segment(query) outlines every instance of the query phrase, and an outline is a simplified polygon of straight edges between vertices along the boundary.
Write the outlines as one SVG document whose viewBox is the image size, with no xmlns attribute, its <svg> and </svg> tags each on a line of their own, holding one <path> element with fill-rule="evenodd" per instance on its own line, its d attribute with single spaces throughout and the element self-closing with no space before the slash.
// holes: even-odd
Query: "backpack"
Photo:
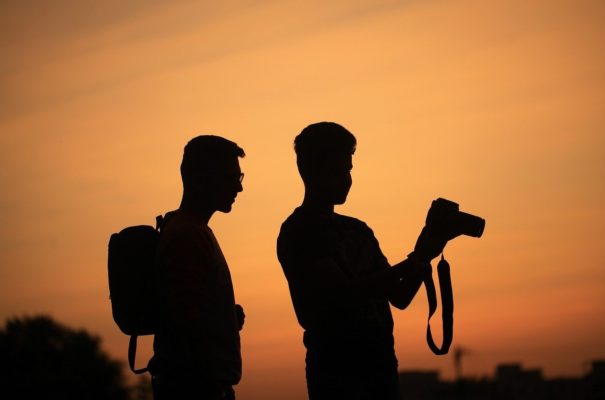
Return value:
<svg viewBox="0 0 605 400">
<path fill-rule="evenodd" d="M 137 338 L 142 335 L 153 335 L 156 331 L 159 321 L 159 294 L 156 281 L 155 270 L 156 254 L 163 220 L 163 216 L 157 216 L 156 221 L 156 229 L 148 225 L 131 226 L 111 235 L 108 247 L 108 275 L 110 296 L 113 319 L 123 333 L 130 336 L 128 351 L 128 360 L 130 368 L 135 374 L 141 374 L 148 371 L 148 367 L 135 369 Z"/>
</svg>

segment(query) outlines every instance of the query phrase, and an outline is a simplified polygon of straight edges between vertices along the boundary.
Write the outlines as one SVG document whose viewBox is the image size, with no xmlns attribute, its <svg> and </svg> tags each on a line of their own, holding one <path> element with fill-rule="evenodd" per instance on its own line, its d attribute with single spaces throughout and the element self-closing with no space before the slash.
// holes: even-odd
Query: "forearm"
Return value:
<svg viewBox="0 0 605 400">
<path fill-rule="evenodd" d="M 392 284 L 389 293 L 389 300 L 392 305 L 400 309 L 405 309 L 411 302 L 416 295 L 423 282 L 432 272 L 430 262 L 418 259 L 412 256 L 393 267 L 399 275 L 399 279 Z"/>
<path fill-rule="evenodd" d="M 348 292 L 351 297 L 359 299 L 368 298 L 383 298 L 399 308 L 406 308 L 416 294 L 427 274 L 430 274 L 430 263 L 422 263 L 416 260 L 408 258 L 394 266 L 360 278 L 356 280 L 348 282 L 343 289 Z"/>
</svg>

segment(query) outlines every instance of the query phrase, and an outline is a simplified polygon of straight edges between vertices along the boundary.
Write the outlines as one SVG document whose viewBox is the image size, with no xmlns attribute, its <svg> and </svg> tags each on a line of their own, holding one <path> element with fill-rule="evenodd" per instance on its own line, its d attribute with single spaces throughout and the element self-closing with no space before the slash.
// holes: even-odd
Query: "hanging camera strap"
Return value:
<svg viewBox="0 0 605 400">
<path fill-rule="evenodd" d="M 435 285 L 431 273 L 424 281 L 429 307 L 429 313 L 427 323 L 427 331 L 426 336 L 429 347 L 434 354 L 439 355 L 444 355 L 448 353 L 453 337 L 453 294 L 452 289 L 449 263 L 447 262 L 442 254 L 441 259 L 438 264 L 437 268 L 442 304 L 442 321 L 443 337 L 441 347 L 438 347 L 433 340 L 430 324 L 430 320 L 437 308 L 437 301 Z"/>
</svg>

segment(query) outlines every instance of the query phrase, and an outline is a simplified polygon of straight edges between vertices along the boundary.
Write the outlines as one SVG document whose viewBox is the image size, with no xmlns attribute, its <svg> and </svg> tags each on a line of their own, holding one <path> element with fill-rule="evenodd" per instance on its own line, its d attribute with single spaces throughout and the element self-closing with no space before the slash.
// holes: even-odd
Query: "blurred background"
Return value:
<svg viewBox="0 0 605 400">
<path fill-rule="evenodd" d="M 599 0 L 499 1 L 221 1 L 0 1 L 0 273 L 0 319 L 44 313 L 66 324 L 98 334 L 103 348 L 113 357 L 125 361 L 128 340 L 112 321 L 106 270 L 107 244 L 110 234 L 132 224 L 154 224 L 155 216 L 178 207 L 181 193 L 179 166 L 185 143 L 203 132 L 225 136 L 241 145 L 248 155 L 240 162 L 247 179 L 230 215 L 216 214 L 211 223 L 230 265 L 238 302 L 245 307 L 247 318 L 242 336 L 244 375 L 237 391 L 241 399 L 306 399 L 302 337 L 274 248 L 281 223 L 302 200 L 303 188 L 296 169 L 292 140 L 308 124 L 323 120 L 339 122 L 358 138 L 349 200 L 336 211 L 364 220 L 373 229 L 387 258 L 395 264 L 411 251 L 433 198 L 445 197 L 459 202 L 462 210 L 485 217 L 488 226 L 482 239 L 459 238 L 445 249 L 452 268 L 455 302 L 454 346 L 465 348 L 463 375 L 478 377 L 491 375 L 499 362 L 516 362 L 543 370 L 546 377 L 582 375 L 589 360 L 605 357 L 605 208 L 602 200 L 605 193 L 605 3 Z M 425 343 L 427 303 L 422 291 L 406 311 L 394 310 L 396 349 L 401 370 L 438 370 L 446 380 L 455 376 L 453 355 L 434 357 Z M 152 351 L 149 337 L 141 346 L 139 363 L 145 363 Z"/>
</svg>

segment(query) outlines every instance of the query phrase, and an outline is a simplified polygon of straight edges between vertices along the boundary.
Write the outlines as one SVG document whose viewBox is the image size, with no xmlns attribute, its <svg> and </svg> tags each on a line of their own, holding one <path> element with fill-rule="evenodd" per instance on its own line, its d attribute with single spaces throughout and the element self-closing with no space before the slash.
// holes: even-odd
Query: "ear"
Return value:
<svg viewBox="0 0 605 400">
<path fill-rule="evenodd" d="M 190 188 L 191 192 L 195 192 L 198 193 L 203 192 L 207 189 L 208 183 L 208 178 L 206 174 L 198 173 L 194 173 L 190 178 L 187 186 Z"/>
</svg>

